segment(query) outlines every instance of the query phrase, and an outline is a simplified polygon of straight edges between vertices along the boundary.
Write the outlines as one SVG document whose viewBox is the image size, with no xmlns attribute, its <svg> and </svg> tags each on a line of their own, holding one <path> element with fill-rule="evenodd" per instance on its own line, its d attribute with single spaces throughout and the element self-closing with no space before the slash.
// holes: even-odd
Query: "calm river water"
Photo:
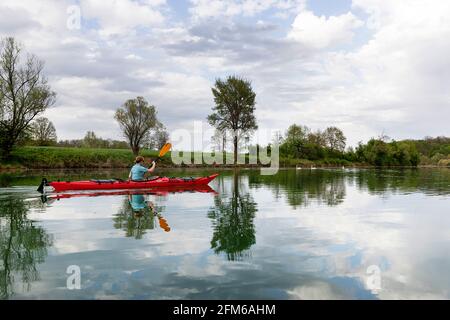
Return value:
<svg viewBox="0 0 450 320">
<path fill-rule="evenodd" d="M 140 194 L 95 195 L 91 193 L 41 197 L 35 190 L 44 173 L 40 172 L 18 175 L 0 173 L 0 299 L 305 299 L 450 299 L 450 169 L 386 170 L 283 170 L 274 176 L 261 176 L 257 170 L 223 171 L 211 184 L 212 192 L 170 192 L 150 190 Z M 74 180 L 89 177 L 126 177 L 127 172 L 46 172 L 46 178 L 53 179 Z M 159 172 L 171 176 L 201 176 L 212 172 L 196 171 Z M 148 204 L 153 203 L 159 215 L 150 212 Z"/>
</svg>

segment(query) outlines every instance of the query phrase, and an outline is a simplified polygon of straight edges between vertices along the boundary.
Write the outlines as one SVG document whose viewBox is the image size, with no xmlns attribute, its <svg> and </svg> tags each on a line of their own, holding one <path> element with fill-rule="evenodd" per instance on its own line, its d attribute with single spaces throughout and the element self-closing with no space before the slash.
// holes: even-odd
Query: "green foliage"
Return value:
<svg viewBox="0 0 450 320">
<path fill-rule="evenodd" d="M 342 160 L 342 164 L 347 162 L 350 160 L 346 159 L 344 151 L 346 138 L 341 130 L 335 127 L 330 127 L 322 132 L 319 130 L 313 133 L 311 131 L 308 127 L 295 124 L 293 124 L 287 130 L 285 138 L 281 140 L 280 151 L 281 157 L 287 159 L 305 159 L 315 161 L 323 161 L 321 163 L 334 162 L 338 159 Z"/>
<path fill-rule="evenodd" d="M 373 138 L 365 145 L 359 144 L 356 150 L 356 157 L 358 161 L 365 162 L 372 165 L 379 166 L 417 166 L 420 161 L 420 155 L 416 149 L 415 144 L 410 141 L 403 141 L 399 142 L 393 141 L 389 143 L 382 140 Z"/>
<path fill-rule="evenodd" d="M 420 154 L 420 163 L 426 165 L 446 165 L 446 163 L 450 162 L 450 138 L 441 136 L 434 138 L 430 137 L 426 137 L 421 140 L 408 140 L 408 142 L 413 143 Z"/>
</svg>

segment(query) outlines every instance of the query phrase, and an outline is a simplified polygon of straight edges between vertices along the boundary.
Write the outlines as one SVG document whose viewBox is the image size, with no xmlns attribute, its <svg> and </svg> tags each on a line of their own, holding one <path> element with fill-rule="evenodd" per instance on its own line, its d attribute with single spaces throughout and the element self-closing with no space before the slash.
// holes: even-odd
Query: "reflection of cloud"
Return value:
<svg viewBox="0 0 450 320">
<path fill-rule="evenodd" d="M 447 202 L 442 199 L 415 194 L 405 195 L 391 195 L 388 202 L 378 195 L 370 195 L 361 192 L 354 186 L 347 186 L 347 201 L 335 207 L 330 207 L 310 204 L 309 206 L 295 210 L 285 207 L 281 210 L 271 211 L 264 205 L 264 197 L 258 197 L 260 209 L 259 216 L 264 216 L 268 222 L 260 221 L 256 228 L 261 232 L 270 236 L 258 239 L 256 243 L 268 245 L 271 241 L 279 241 L 283 243 L 281 250 L 288 252 L 300 252 L 321 258 L 324 265 L 322 269 L 327 276 L 342 275 L 357 278 L 364 287 L 368 276 L 366 270 L 371 264 L 381 267 L 382 288 L 377 297 L 384 299 L 420 299 L 449 297 L 448 289 L 450 264 L 448 256 L 449 248 L 448 226 L 450 222 L 450 217 L 445 214 Z M 313 296 L 325 288 L 306 291 Z M 273 201 L 267 198 L 269 208 Z M 294 292 L 304 292 L 298 289 Z"/>
<path fill-rule="evenodd" d="M 204 257 L 195 255 L 189 255 L 182 257 L 179 266 L 176 273 L 180 276 L 199 277 L 199 278 L 212 276 L 225 276 L 226 274 L 224 267 L 227 263 L 220 256 L 214 255 Z"/>
<path fill-rule="evenodd" d="M 311 283 L 305 284 L 304 286 L 296 287 L 291 290 L 286 291 L 291 299 L 312 300 L 331 300 L 344 299 L 345 297 L 343 294 L 333 289 L 329 283 L 316 281 Z"/>
</svg>

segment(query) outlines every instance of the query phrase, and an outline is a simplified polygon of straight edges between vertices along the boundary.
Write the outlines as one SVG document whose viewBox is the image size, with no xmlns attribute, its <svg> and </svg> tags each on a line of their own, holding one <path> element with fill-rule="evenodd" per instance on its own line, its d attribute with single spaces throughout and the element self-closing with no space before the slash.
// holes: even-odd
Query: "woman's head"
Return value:
<svg viewBox="0 0 450 320">
<path fill-rule="evenodd" d="M 138 164 L 143 162 L 144 161 L 144 157 L 140 156 L 137 156 L 135 160 L 135 163 Z"/>
</svg>

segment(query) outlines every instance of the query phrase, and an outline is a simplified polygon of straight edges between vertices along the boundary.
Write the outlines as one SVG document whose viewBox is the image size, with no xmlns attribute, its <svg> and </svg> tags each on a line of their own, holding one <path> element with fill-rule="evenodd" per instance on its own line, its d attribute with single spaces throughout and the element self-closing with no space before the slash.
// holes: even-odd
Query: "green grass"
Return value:
<svg viewBox="0 0 450 320">
<path fill-rule="evenodd" d="M 22 147 L 13 151 L 9 165 L 18 164 L 27 168 L 50 168 L 54 169 L 63 168 L 112 168 L 129 167 L 133 162 L 134 156 L 130 150 L 120 149 L 104 149 L 82 148 L 43 147 Z M 154 151 L 143 151 L 142 154 L 144 157 L 153 158 L 157 157 L 158 152 Z M 163 164 L 170 163 L 170 159 L 166 156 L 162 161 Z"/>
<path fill-rule="evenodd" d="M 45 147 L 28 146 L 18 148 L 12 152 L 11 159 L 7 162 L 0 163 L 0 169 L 60 169 L 83 168 L 89 169 L 116 168 L 128 168 L 133 164 L 134 156 L 130 150 L 122 149 L 71 148 L 63 147 Z M 294 167 L 298 166 L 307 167 L 315 166 L 320 167 L 325 167 L 359 165 L 340 159 L 328 159 L 313 161 L 303 159 L 283 158 L 280 158 L 280 167 Z M 170 152 L 159 163 L 159 167 L 179 167 L 181 166 L 173 164 Z M 142 150 L 141 155 L 145 156 L 147 161 L 158 156 L 158 151 Z M 194 165 L 184 164 L 180 167 L 210 167 L 206 164 L 198 164 Z M 246 155 L 246 163 L 245 167 L 251 167 L 256 165 L 249 165 L 249 155 Z M 191 163 L 194 163 L 194 157 L 200 153 L 196 152 L 191 154 Z M 233 165 L 216 165 L 222 167 L 229 167 Z M 233 158 L 231 154 L 227 154 L 229 158 Z"/>
</svg>

